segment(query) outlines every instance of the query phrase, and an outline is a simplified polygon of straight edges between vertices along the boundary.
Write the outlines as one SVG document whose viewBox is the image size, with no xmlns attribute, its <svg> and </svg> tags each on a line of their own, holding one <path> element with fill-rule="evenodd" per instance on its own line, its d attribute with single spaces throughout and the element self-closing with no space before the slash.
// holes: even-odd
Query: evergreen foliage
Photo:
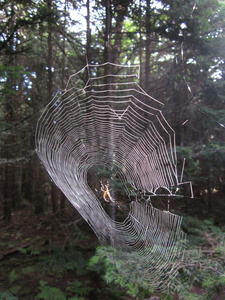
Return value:
<svg viewBox="0 0 225 300">
<path fill-rule="evenodd" d="M 52 300 L 66 300 L 66 298 L 65 296 L 59 288 L 51 287 L 45 284 L 47 283 L 43 281 L 40 281 L 40 292 L 35 298 L 35 299 Z"/>
<path fill-rule="evenodd" d="M 178 295 L 180 299 L 188 299 L 192 300 L 197 299 L 213 299 L 214 295 L 223 291 L 225 284 L 224 285 L 225 267 L 225 231 L 216 226 L 209 219 L 202 222 L 195 218 L 187 217 L 183 228 L 189 233 L 189 244 L 187 245 L 186 256 L 180 267 L 179 272 L 175 278 L 171 281 L 170 288 L 166 291 L 162 293 L 162 299 L 171 299 L 172 295 Z M 108 247 L 99 247 L 96 251 L 96 255 L 91 258 L 88 267 L 103 275 L 104 280 L 109 284 L 113 283 L 126 288 L 128 294 L 138 297 L 142 299 L 153 294 L 153 290 L 149 289 L 148 285 L 144 280 L 135 282 L 131 280 L 132 275 L 129 271 L 127 275 L 119 273 L 115 264 L 113 250 Z M 191 290 L 195 287 L 202 289 L 202 293 L 198 295 Z M 141 272 L 136 274 L 137 278 L 141 276 Z M 123 264 L 124 262 L 117 261 L 117 264 Z"/>
</svg>

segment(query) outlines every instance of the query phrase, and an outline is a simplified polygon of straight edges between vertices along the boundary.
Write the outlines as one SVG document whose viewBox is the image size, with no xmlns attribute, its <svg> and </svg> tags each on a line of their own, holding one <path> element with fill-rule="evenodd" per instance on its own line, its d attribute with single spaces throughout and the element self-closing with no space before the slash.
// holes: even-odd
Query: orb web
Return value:
<svg viewBox="0 0 225 300">
<path fill-rule="evenodd" d="M 36 133 L 36 151 L 44 166 L 52 179 L 95 232 L 102 245 L 109 245 L 108 257 L 112 256 L 120 273 L 128 277 L 131 282 L 145 282 L 150 286 L 160 289 L 166 288 L 177 273 L 179 266 L 182 262 L 185 248 L 184 243 L 185 237 L 181 229 L 181 217 L 168 211 L 162 211 L 152 206 L 151 201 L 152 197 L 163 196 L 169 198 L 177 193 L 181 194 L 181 187 L 185 184 L 178 179 L 175 145 L 175 133 L 164 117 L 160 108 L 163 104 L 146 93 L 138 84 L 139 66 L 124 66 L 107 63 L 102 65 L 87 65 L 81 71 L 70 77 L 65 90 L 57 93 L 53 100 L 48 104 L 38 122 Z"/>
</svg>

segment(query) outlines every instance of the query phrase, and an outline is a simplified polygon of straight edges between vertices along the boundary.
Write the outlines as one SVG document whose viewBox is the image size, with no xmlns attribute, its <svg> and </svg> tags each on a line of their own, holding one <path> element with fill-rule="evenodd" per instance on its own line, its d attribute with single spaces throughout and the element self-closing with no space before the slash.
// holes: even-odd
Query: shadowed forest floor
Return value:
<svg viewBox="0 0 225 300">
<path fill-rule="evenodd" d="M 49 212 L 37 215 L 33 213 L 33 208 L 29 203 L 23 202 L 13 213 L 12 222 L 8 223 L 0 219 L 1 236 L 0 245 L 0 299 L 13 300 L 52 299 L 57 300 L 70 299 L 83 300 L 88 299 L 93 300 L 112 299 L 137 299 L 126 294 L 126 290 L 112 284 L 107 285 L 101 277 L 99 270 L 93 271 L 88 268 L 88 261 L 95 253 L 96 248 L 99 244 L 95 235 L 88 225 L 75 210 L 68 203 L 65 209 L 54 214 Z M 188 214 L 199 215 L 203 218 L 208 217 L 213 217 L 208 213 L 202 211 L 202 216 L 196 208 L 202 209 L 201 204 L 195 207 L 192 202 L 192 207 L 188 205 Z M 222 216 L 223 212 L 217 215 L 218 205 L 215 211 L 211 210 L 211 214 L 216 213 L 215 222 L 220 225 L 224 225 Z M 225 293 L 223 292 L 212 298 L 215 300 L 220 300 L 225 299 Z M 166 299 L 160 297 L 160 295 L 156 295 L 145 299 Z M 201 293 L 201 289 L 196 287 L 192 290 L 197 294 Z M 174 296 L 169 299 L 180 299 Z"/>
<path fill-rule="evenodd" d="M 27 300 L 38 299 L 97 299 L 133 299 L 125 297 L 126 293 L 120 289 L 117 291 L 111 286 L 107 286 L 100 276 L 95 272 L 88 270 L 87 265 L 90 258 L 94 255 L 96 247 L 99 245 L 97 238 L 89 226 L 70 205 L 65 209 L 55 214 L 43 214 L 37 215 L 33 213 L 33 208 L 29 205 L 23 205 L 13 212 L 12 223 L 7 223 L 1 219 L 0 222 L 1 231 L 0 252 L 0 299 L 22 299 Z M 56 296 L 52 298 L 48 294 L 54 295 L 55 292 Z M 66 298 L 62 293 L 66 294 Z"/>
</svg>

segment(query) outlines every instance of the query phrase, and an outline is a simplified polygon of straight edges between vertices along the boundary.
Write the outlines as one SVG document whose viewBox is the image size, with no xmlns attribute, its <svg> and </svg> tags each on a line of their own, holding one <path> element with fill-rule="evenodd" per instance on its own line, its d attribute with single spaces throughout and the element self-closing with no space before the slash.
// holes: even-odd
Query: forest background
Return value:
<svg viewBox="0 0 225 300">
<path fill-rule="evenodd" d="M 20 281 L 24 274 L 15 263 L 16 269 L 12 269 L 11 255 L 36 255 L 42 256 L 46 249 L 46 242 L 55 256 L 61 241 L 65 245 L 69 245 L 67 251 L 74 251 L 74 243 L 85 251 L 93 253 L 98 243 L 79 216 L 69 205 L 65 197 L 49 179 L 35 152 L 35 130 L 38 119 L 44 108 L 59 90 L 64 89 L 70 76 L 81 69 L 87 64 L 100 64 L 108 61 L 117 64 L 140 64 L 140 86 L 149 94 L 164 103 L 163 113 L 176 134 L 178 161 L 178 169 L 181 173 L 184 157 L 186 162 L 183 179 L 192 181 L 195 199 L 182 199 L 173 209 L 189 217 L 189 228 L 191 223 L 198 227 L 212 239 L 210 249 L 224 233 L 225 217 L 225 147 L 224 143 L 225 125 L 225 2 L 220 0 L 167 0 L 163 1 L 137 0 L 104 0 L 100 1 L 46 0 L 29 0 L 5 1 L 1 0 L 0 49 L 1 60 L 0 73 L 1 86 L 0 91 L 0 153 L 0 177 L 1 250 L 1 255 L 8 279 L 2 278 L 4 283 L 0 292 L 14 299 L 20 294 L 20 299 L 27 299 L 25 289 Z M 46 299 L 39 291 L 49 286 L 39 280 L 33 287 L 40 299 Z M 207 220 L 207 230 L 194 221 L 191 217 Z M 87 293 L 93 294 L 93 288 L 86 285 Z M 85 297 L 74 289 L 76 296 Z M 44 240 L 40 232 L 46 229 Z M 37 270 L 31 268 L 29 272 L 37 274 Z M 86 299 L 101 299 L 93 296 Z M 84 84 L 86 78 L 79 78 Z"/>
</svg>

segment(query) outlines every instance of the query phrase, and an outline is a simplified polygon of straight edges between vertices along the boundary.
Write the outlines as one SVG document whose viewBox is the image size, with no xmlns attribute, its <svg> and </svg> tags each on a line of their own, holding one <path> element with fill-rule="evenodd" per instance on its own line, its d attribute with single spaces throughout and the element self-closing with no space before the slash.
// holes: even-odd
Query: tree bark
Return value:
<svg viewBox="0 0 225 300">
<path fill-rule="evenodd" d="M 112 31 L 111 33 L 112 23 L 112 13 L 111 0 L 106 0 L 105 5 L 106 12 L 105 25 L 105 37 L 104 54 L 104 62 L 111 62 L 111 39 Z"/>
<path fill-rule="evenodd" d="M 150 16 L 151 18 L 150 9 L 150 0 L 146 0 L 146 35 L 145 52 L 145 60 L 146 58 L 145 65 L 145 89 L 148 93 L 148 89 L 150 81 L 150 58 L 151 52 L 150 54 L 151 42 L 151 23 Z"/>
<path fill-rule="evenodd" d="M 53 92 L 53 77 L 52 70 L 53 64 L 52 57 L 53 59 L 52 50 L 52 22 L 50 18 L 48 21 L 48 56 L 47 60 L 48 72 L 48 96 L 49 102 L 52 98 Z M 47 3 L 47 7 L 48 5 L 49 13 L 52 9 L 52 0 L 48 0 Z"/>
<path fill-rule="evenodd" d="M 87 14 L 86 19 L 87 28 L 86 31 L 86 59 L 88 64 L 91 64 L 92 59 L 91 58 L 91 34 L 90 17 L 90 2 L 91 1 L 87 0 L 86 5 Z"/>
</svg>

